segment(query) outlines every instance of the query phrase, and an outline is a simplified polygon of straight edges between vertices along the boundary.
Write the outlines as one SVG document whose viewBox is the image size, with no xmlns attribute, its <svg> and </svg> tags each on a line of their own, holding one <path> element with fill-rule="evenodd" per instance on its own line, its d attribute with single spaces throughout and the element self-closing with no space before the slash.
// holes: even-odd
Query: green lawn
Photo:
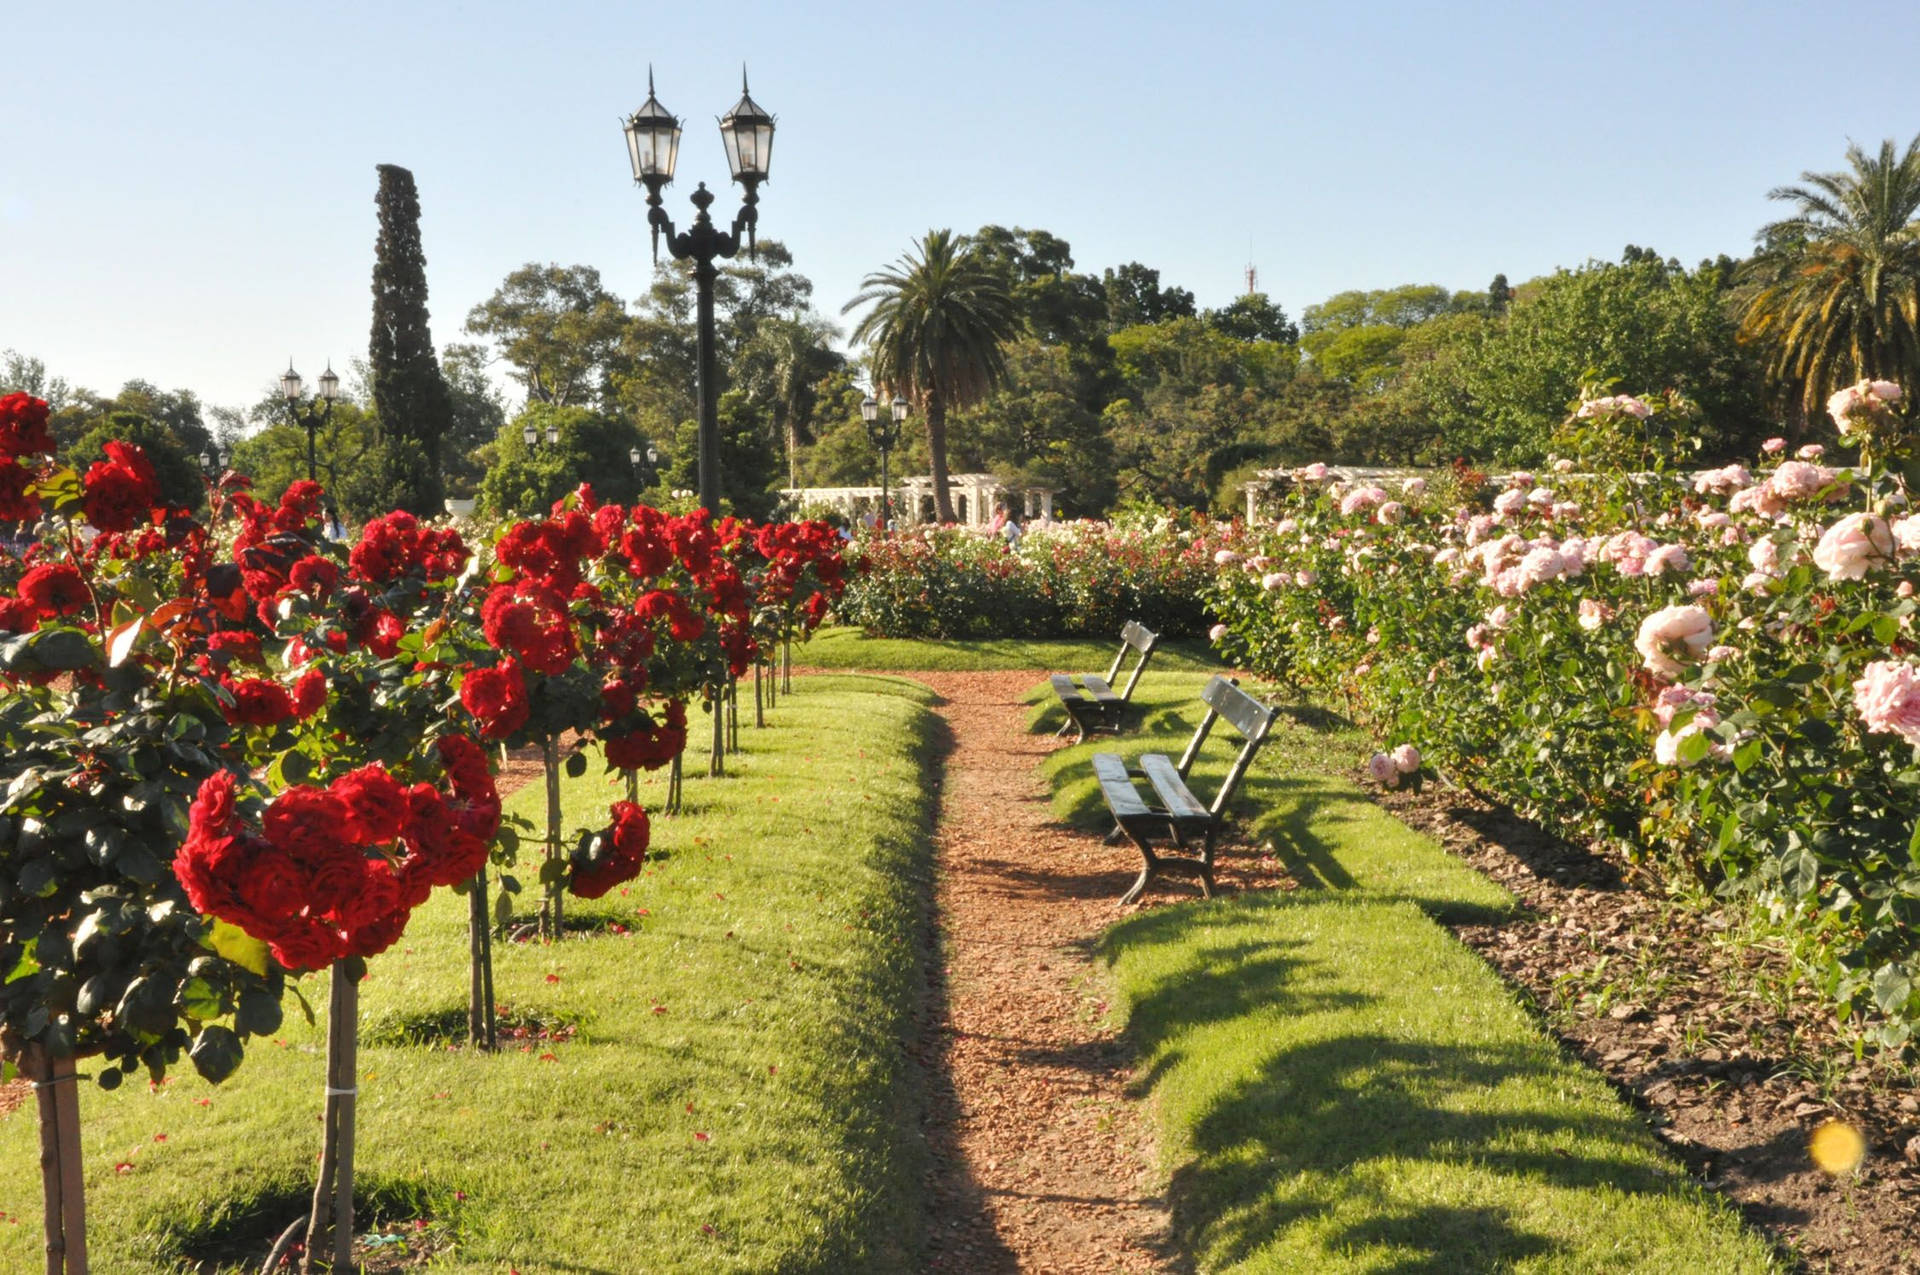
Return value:
<svg viewBox="0 0 1920 1275">
<path fill-rule="evenodd" d="M 998 671 L 1027 669 L 1104 673 L 1121 645 L 1117 631 L 1111 640 L 1056 639 L 934 640 L 872 638 L 853 627 L 834 627 L 819 629 L 808 642 L 794 646 L 794 664 L 813 668 L 947 671 Z M 1209 643 L 1203 639 L 1164 639 L 1156 649 L 1148 668 L 1193 672 L 1215 667 Z"/>
<path fill-rule="evenodd" d="M 393 1224 L 427 1211 L 458 1243 L 434 1269 L 572 1273 L 654 1271 L 824 1272 L 913 1270 L 923 1219 L 923 1150 L 903 1046 L 926 961 L 931 724 L 925 688 L 891 678 L 810 677 L 760 731 L 746 724 L 727 779 L 687 778 L 685 814 L 654 821 L 655 862 L 638 882 L 576 912 L 626 927 L 552 945 L 497 945 L 497 993 L 514 1011 L 575 1029 L 570 1039 L 525 1041 L 492 1058 L 403 1040 L 407 1025 L 455 1015 L 464 1003 L 465 903 L 444 893 L 418 912 L 400 946 L 374 960 L 364 989 L 358 1148 L 361 1183 Z M 281 1039 L 255 1047 L 235 1078 L 217 1089 L 184 1072 L 156 1092 L 82 1090 L 94 1267 L 102 1273 L 162 1271 L 225 1219 L 260 1209 L 284 1223 L 312 1181 L 323 1080 L 321 1040 L 292 1003 Z M 32 1106 L 0 1121 L 0 1216 L 0 1271 L 37 1270 L 39 1193 Z M 567 790 L 569 822 L 618 795 L 595 767 Z M 513 804 L 532 815 L 542 798 L 530 787 Z M 643 805 L 657 805 L 665 778 L 643 787 Z M 326 996 L 323 978 L 306 981 L 316 1008 Z"/>
<path fill-rule="evenodd" d="M 1181 1241 L 1205 1271 L 1478 1274 L 1485 1272 L 1758 1272 L 1782 1269 L 1767 1243 L 1742 1228 L 1731 1208 L 1689 1180 L 1601 1076 L 1565 1057 L 1504 983 L 1433 918 L 1497 921 L 1515 906 L 1504 892 L 1371 803 L 1346 775 L 1365 752 L 1362 736 L 1317 712 L 1285 715 L 1242 790 L 1241 825 L 1290 865 L 1302 889 L 1159 906 L 1120 921 L 1102 940 L 1126 1033 L 1141 1055 L 1140 1091 L 1152 1098 Z M 1179 751 L 1198 716 L 1191 707 L 1203 678 L 1149 675 L 1140 690 L 1142 732 L 1117 742 L 1119 752 Z M 1057 813 L 1096 828 L 1105 815 L 1085 757 L 1116 742 L 1106 738 L 1049 757 Z M 1194 785 L 1208 797 L 1238 740 L 1224 725 L 1210 741 Z M 1175 879 L 1152 897 L 1179 900 L 1191 888 Z M 1058 722 L 1036 691 L 1035 727 Z"/>
</svg>

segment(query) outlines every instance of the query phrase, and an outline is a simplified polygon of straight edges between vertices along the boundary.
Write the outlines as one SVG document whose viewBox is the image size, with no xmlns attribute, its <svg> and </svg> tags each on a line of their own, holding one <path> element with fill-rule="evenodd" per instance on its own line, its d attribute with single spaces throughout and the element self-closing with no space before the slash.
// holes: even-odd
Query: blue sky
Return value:
<svg viewBox="0 0 1920 1275">
<path fill-rule="evenodd" d="M 1767 189 L 1840 164 L 1847 144 L 1920 133 L 1908 62 L 1920 39 L 1920 7 L 1910 3 L 1756 4 L 1049 4 L 511 4 L 24 4 L 5 13 L 8 73 L 0 79 L 0 345 L 44 358 L 52 372 L 104 392 L 135 376 L 233 406 L 257 400 L 291 355 L 308 378 L 366 349 L 377 163 L 412 168 L 420 189 L 435 338 L 456 341 L 465 313 L 525 261 L 593 264 L 617 293 L 637 297 L 649 276 L 643 197 L 631 184 L 617 121 L 642 101 L 651 61 L 662 101 L 688 121 L 670 207 L 681 218 L 696 180 L 727 184 L 715 118 L 737 98 L 741 61 L 779 127 L 760 229 L 790 245 L 828 315 L 928 227 L 1041 226 L 1070 241 L 1081 270 L 1139 259 L 1214 306 L 1241 291 L 1247 260 L 1290 315 L 1340 289 L 1423 282 L 1478 289 L 1498 270 L 1515 281 L 1640 243 L 1685 260 L 1743 251 L 1771 212 Z"/>
</svg>

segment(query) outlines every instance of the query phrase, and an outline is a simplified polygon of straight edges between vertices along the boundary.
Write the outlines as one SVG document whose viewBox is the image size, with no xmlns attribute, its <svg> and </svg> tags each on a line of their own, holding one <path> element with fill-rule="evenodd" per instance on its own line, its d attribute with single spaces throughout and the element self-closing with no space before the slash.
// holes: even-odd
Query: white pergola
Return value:
<svg viewBox="0 0 1920 1275">
<path fill-rule="evenodd" d="M 1038 518 L 1052 520 L 1055 489 L 1037 486 L 1011 486 L 991 474 L 950 474 L 949 490 L 959 524 L 976 527 L 988 525 L 998 504 L 1003 501 L 1025 522 Z M 841 510 L 851 522 L 869 510 L 879 511 L 881 487 L 871 486 L 785 488 L 782 493 L 793 506 L 827 505 Z M 934 521 L 933 483 L 930 475 L 905 478 L 893 490 L 890 503 L 896 525 L 907 525 Z"/>
</svg>

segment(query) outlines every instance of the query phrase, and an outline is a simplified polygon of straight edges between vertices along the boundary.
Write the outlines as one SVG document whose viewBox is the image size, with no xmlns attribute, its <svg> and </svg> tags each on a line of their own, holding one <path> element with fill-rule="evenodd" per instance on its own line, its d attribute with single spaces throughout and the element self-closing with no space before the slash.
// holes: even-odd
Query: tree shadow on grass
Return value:
<svg viewBox="0 0 1920 1275">
<path fill-rule="evenodd" d="M 1350 942 L 1350 924 L 1327 913 L 1350 905 L 1318 895 L 1244 895 L 1227 907 L 1164 909 L 1131 918 L 1108 932 L 1103 955 L 1122 963 L 1137 951 L 1159 977 L 1130 1002 L 1126 1036 L 1150 1063 L 1135 1083 L 1144 1092 L 1203 1048 L 1265 1054 L 1251 1071 L 1210 1098 L 1188 1128 L 1190 1151 L 1171 1182 L 1176 1232 L 1214 1268 L 1245 1260 L 1294 1228 L 1305 1228 L 1328 1255 L 1378 1248 L 1381 1270 L 1423 1275 L 1498 1269 L 1566 1246 L 1527 1228 L 1499 1203 L 1435 1204 L 1425 1183 L 1432 1167 L 1456 1169 L 1463 1193 L 1490 1175 L 1526 1185 L 1666 1196 L 1685 1190 L 1684 1183 L 1647 1154 L 1645 1134 L 1630 1112 L 1555 1102 L 1567 1066 L 1541 1041 L 1496 1039 L 1484 1044 L 1375 1030 L 1410 993 L 1390 970 L 1365 984 L 1327 959 L 1327 944 Z M 1395 1197 L 1396 1184 L 1411 1174 L 1421 1201 Z M 1301 1034 L 1293 1025 L 1317 1017 L 1332 1034 Z M 1164 962 L 1169 946 L 1181 955 L 1173 967 Z M 1429 1034 L 1452 1038 L 1459 1034 L 1448 1026 Z"/>
</svg>

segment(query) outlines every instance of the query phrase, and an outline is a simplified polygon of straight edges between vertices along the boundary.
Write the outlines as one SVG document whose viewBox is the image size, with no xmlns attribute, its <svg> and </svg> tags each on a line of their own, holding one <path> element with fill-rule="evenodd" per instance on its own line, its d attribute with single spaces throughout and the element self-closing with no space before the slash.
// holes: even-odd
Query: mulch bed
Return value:
<svg viewBox="0 0 1920 1275">
<path fill-rule="evenodd" d="M 1422 794 L 1382 792 L 1380 803 L 1516 894 L 1529 914 L 1503 925 L 1457 925 L 1454 931 L 1531 999 L 1569 1050 L 1605 1074 L 1645 1112 L 1656 1132 L 1698 1179 L 1734 1200 L 1751 1222 L 1791 1247 L 1808 1271 L 1856 1274 L 1920 1271 L 1920 1107 L 1911 1072 L 1858 1063 L 1823 1000 L 1805 989 L 1789 1000 L 1786 959 L 1780 954 L 1726 941 L 1727 917 L 1678 907 L 1635 888 L 1616 863 L 1555 838 L 1525 820 L 1459 792 L 1430 787 Z M 1868 1154 L 1858 1175 L 1839 1181 L 1813 1165 L 1808 1148 L 1811 1130 L 1827 1119 L 1843 1119 L 1865 1135 Z"/>
</svg>

